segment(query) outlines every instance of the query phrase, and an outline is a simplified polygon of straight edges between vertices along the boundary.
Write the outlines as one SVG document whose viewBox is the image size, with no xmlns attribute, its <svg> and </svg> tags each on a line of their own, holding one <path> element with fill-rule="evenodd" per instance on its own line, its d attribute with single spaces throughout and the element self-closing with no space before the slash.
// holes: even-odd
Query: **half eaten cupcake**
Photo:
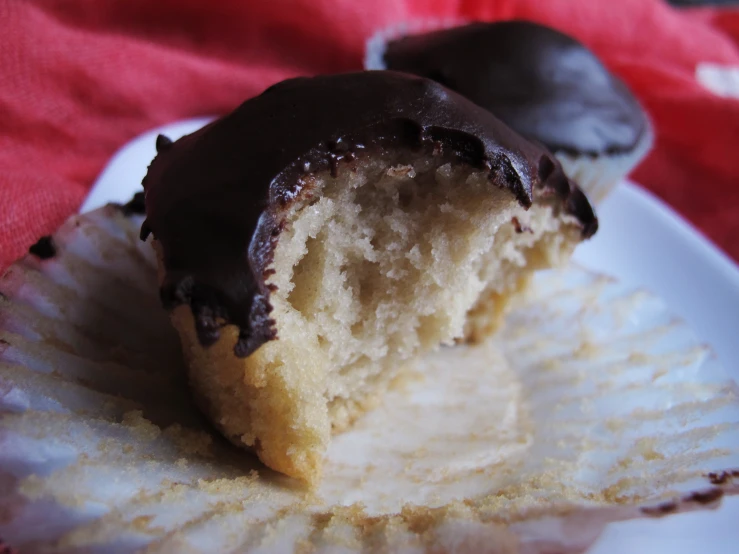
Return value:
<svg viewBox="0 0 739 554">
<path fill-rule="evenodd" d="M 609 72 L 597 57 L 577 40 L 554 29 L 528 21 L 515 20 L 492 23 L 474 23 L 452 28 L 395 37 L 386 41 L 372 40 L 368 43 L 367 68 L 403 71 L 433 79 L 489 110 L 513 129 L 531 140 L 539 141 L 556 154 L 563 166 L 566 174 L 580 185 L 594 203 L 598 203 L 640 162 L 651 148 L 653 136 L 649 120 L 637 100 L 621 80 Z"/>
<path fill-rule="evenodd" d="M 577 243 L 595 233 L 598 222 L 584 193 L 566 177 L 552 154 L 527 142 L 486 111 L 433 81 L 387 70 L 287 80 L 272 87 L 223 118 L 173 143 L 160 136 L 157 153 L 144 180 L 146 215 L 141 237 L 152 235 L 159 255 L 161 296 L 180 335 L 193 391 L 202 409 L 224 435 L 236 445 L 253 449 L 268 467 L 316 485 L 332 431 L 341 430 L 377 400 L 403 368 L 425 353 L 459 340 L 479 340 L 493 331 L 509 300 L 521 290 L 534 270 L 566 262 Z"/>
</svg>

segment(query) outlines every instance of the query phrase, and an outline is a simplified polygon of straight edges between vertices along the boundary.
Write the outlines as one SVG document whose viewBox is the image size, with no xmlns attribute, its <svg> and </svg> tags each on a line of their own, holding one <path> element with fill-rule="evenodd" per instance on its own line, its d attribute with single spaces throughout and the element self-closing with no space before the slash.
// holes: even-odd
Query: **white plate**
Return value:
<svg viewBox="0 0 739 554">
<path fill-rule="evenodd" d="M 666 205 L 636 185 L 623 182 L 598 209 L 600 229 L 595 238 L 579 248 L 575 257 L 577 262 L 588 268 L 617 277 L 626 283 L 647 288 L 661 296 L 671 308 L 691 325 L 699 337 L 713 348 L 733 378 L 739 381 L 739 342 L 735 339 L 739 332 L 739 268 Z M 588 551 L 592 554 L 612 554 L 626 552 L 715 553 L 734 553 L 739 540 L 739 498 L 726 498 L 718 511 L 683 514 L 660 520 L 640 520 L 610 525 L 597 543 Z M 154 144 L 157 134 L 162 133 L 174 140 L 203 126 L 211 118 L 199 118 L 175 123 L 147 132 L 124 146 L 111 160 L 99 177 L 80 211 L 88 211 L 112 201 L 126 203 L 141 187 L 140 183 L 155 152 Z"/>
</svg>

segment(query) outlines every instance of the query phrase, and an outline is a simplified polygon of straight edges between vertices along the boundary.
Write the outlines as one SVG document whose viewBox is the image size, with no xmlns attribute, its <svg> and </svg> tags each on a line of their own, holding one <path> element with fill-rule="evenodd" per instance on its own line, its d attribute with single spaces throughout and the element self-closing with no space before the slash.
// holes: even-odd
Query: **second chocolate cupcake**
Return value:
<svg viewBox="0 0 739 554">
<path fill-rule="evenodd" d="M 508 21 L 493 23 L 475 23 L 426 33 L 387 33 L 369 41 L 366 69 L 393 69 L 431 78 L 487 109 L 517 131 L 532 140 L 541 142 L 557 155 L 569 177 L 576 181 L 594 202 L 598 202 L 643 159 L 651 147 L 653 135 L 647 116 L 625 84 L 607 70 L 594 54 L 576 40 L 553 29 L 527 21 Z"/>
</svg>

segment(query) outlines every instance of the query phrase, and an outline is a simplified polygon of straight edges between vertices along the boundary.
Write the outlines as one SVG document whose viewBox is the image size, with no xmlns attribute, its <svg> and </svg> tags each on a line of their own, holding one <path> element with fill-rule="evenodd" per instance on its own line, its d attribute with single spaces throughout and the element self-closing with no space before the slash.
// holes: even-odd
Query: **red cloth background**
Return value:
<svg viewBox="0 0 739 554">
<path fill-rule="evenodd" d="M 272 83 L 290 76 L 361 69 L 364 42 L 375 30 L 401 20 L 450 16 L 483 19 L 529 18 L 561 29 L 585 43 L 630 85 L 656 122 L 657 148 L 635 173 L 634 178 L 662 197 L 735 258 L 739 260 L 739 100 L 718 97 L 701 86 L 694 78 L 696 63 L 711 62 L 739 67 L 739 10 L 678 12 L 659 0 L 377 0 L 281 0 L 245 2 L 238 0 L 76 0 L 0 0 L 0 270 L 24 253 L 40 236 L 50 233 L 79 206 L 95 178 L 113 152 L 132 137 L 156 125 L 191 116 L 225 112 Z"/>
</svg>

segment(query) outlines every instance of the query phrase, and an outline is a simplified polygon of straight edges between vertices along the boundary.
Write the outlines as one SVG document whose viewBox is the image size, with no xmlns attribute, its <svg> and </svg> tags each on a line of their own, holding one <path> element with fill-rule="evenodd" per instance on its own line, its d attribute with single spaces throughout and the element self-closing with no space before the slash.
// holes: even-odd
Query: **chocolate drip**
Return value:
<svg viewBox="0 0 739 554">
<path fill-rule="evenodd" d="M 145 201 L 144 192 L 137 192 L 128 203 L 120 206 L 121 211 L 125 216 L 138 215 L 145 215 Z"/>
<path fill-rule="evenodd" d="M 29 253 L 43 260 L 52 259 L 56 254 L 56 247 L 51 236 L 43 236 L 33 245 L 29 249 Z"/>
<path fill-rule="evenodd" d="M 159 134 L 156 139 L 155 145 L 157 153 L 163 152 L 167 150 L 172 146 L 173 142 L 170 138 L 164 135 Z"/>
</svg>

